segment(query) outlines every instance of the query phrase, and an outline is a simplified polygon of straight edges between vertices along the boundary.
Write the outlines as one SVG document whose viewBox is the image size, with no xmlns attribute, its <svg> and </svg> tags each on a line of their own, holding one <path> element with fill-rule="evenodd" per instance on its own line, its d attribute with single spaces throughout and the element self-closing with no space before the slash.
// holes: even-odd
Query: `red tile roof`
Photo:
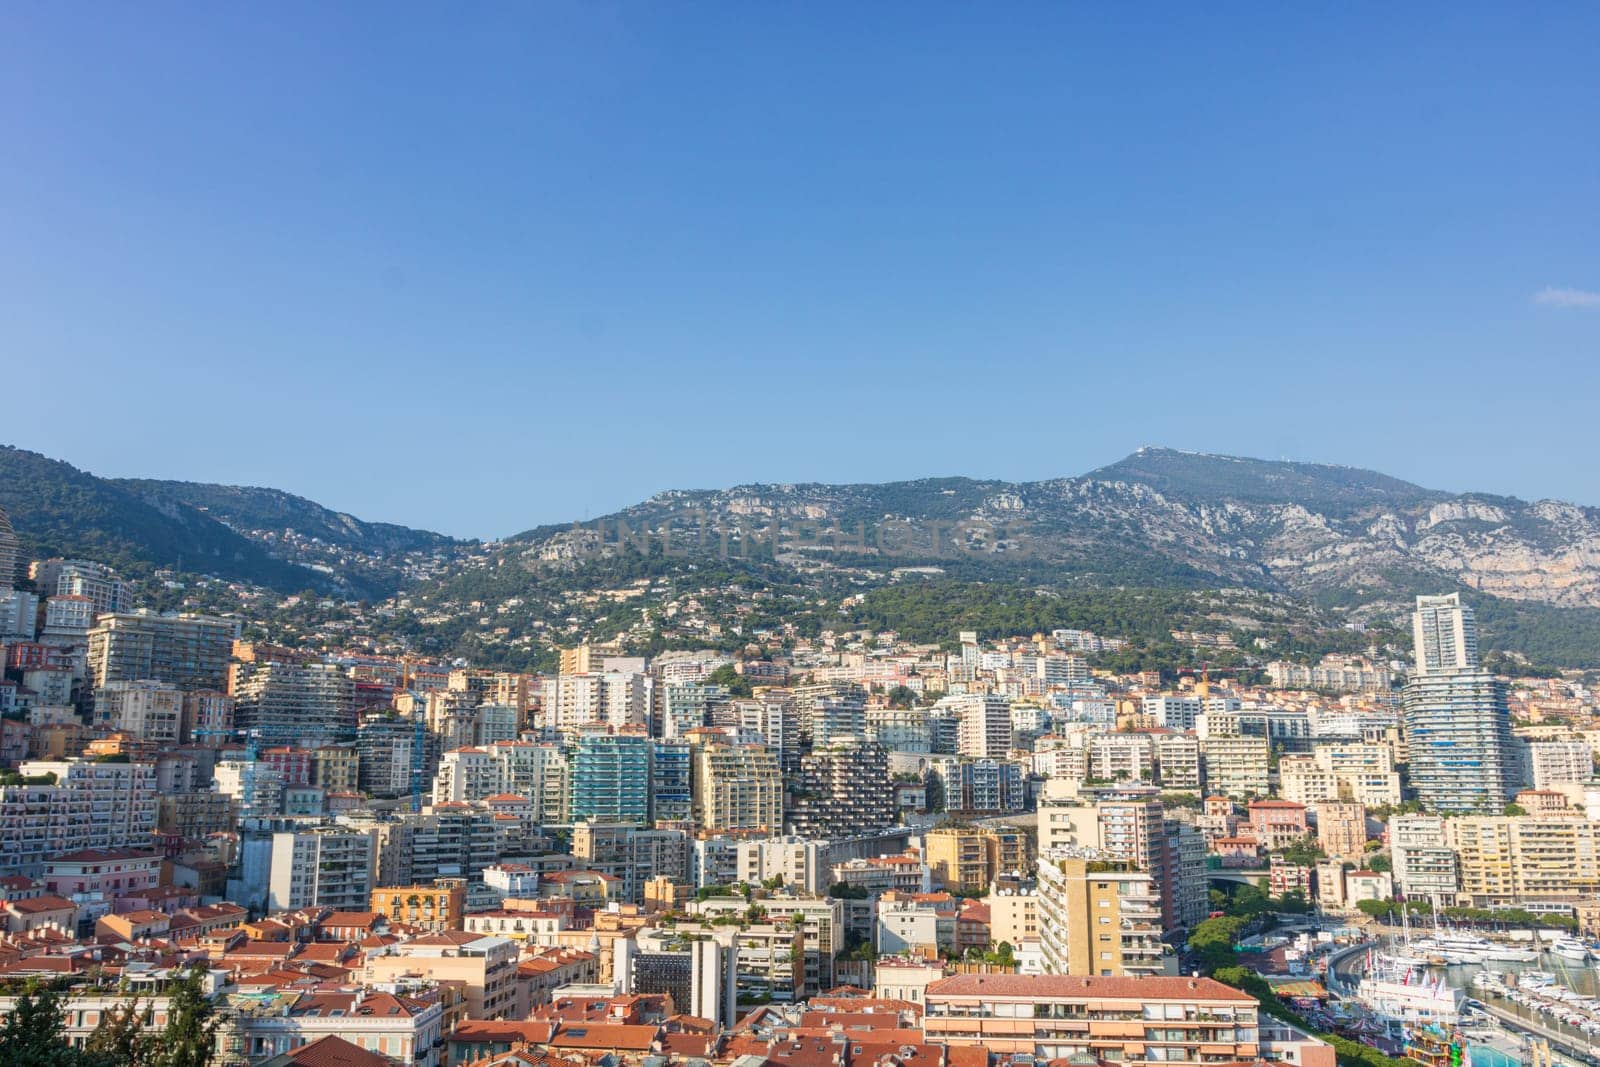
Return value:
<svg viewBox="0 0 1600 1067">
<path fill-rule="evenodd" d="M 535 1044 L 548 1043 L 556 1028 L 556 1024 L 550 1022 L 495 1020 L 463 1020 L 448 1037 L 448 1041 L 463 1043 L 498 1043 L 525 1042 Z"/>
<path fill-rule="evenodd" d="M 602 1024 L 583 1022 L 564 1026 L 547 1044 L 556 1048 L 624 1050 L 646 1051 L 651 1048 L 660 1028 L 652 1025 Z"/>
<path fill-rule="evenodd" d="M 388 1057 L 362 1048 L 336 1035 L 328 1035 L 301 1047 L 286 1054 L 287 1059 L 276 1059 L 271 1062 L 287 1067 L 393 1067 L 396 1061 Z"/>
</svg>

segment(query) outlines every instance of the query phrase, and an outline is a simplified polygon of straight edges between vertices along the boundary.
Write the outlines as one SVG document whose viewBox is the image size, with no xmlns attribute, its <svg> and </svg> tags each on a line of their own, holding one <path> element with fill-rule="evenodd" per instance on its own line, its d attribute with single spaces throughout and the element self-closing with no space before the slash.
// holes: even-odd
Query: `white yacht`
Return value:
<svg viewBox="0 0 1600 1067">
<path fill-rule="evenodd" d="M 1553 954 L 1564 959 L 1582 962 L 1590 959 L 1590 952 L 1588 946 L 1582 941 L 1573 937 L 1561 937 L 1556 939 L 1550 944 L 1549 951 Z"/>
<path fill-rule="evenodd" d="M 1388 1020 L 1407 1025 L 1454 1025 L 1459 1019 L 1465 995 L 1462 990 L 1450 987 L 1442 977 L 1430 977 L 1426 968 L 1408 959 L 1369 952 L 1364 975 L 1357 987 L 1356 996 L 1378 1014 Z"/>
<path fill-rule="evenodd" d="M 1411 949 L 1426 957 L 1439 959 L 1448 964 L 1480 963 L 1489 958 L 1488 954 L 1496 947 L 1486 939 L 1471 934 L 1442 930 L 1429 937 L 1419 938 L 1411 943 Z"/>
<path fill-rule="evenodd" d="M 1538 959 L 1538 954 L 1535 950 L 1525 947 L 1496 942 L 1488 942 L 1489 947 L 1482 956 L 1485 962 L 1531 962 Z"/>
</svg>

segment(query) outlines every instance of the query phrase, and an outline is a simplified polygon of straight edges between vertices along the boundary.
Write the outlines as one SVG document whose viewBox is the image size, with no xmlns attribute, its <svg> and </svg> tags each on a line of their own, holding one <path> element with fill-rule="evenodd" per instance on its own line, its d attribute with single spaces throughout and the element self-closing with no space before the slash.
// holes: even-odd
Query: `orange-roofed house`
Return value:
<svg viewBox="0 0 1600 1067">
<path fill-rule="evenodd" d="M 403 923 L 434 932 L 460 930 L 465 909 L 466 889 L 464 881 L 450 880 L 442 884 L 380 887 L 372 891 L 370 908 L 373 912 L 382 914 L 392 923 Z"/>
<path fill-rule="evenodd" d="M 562 1025 L 548 1043 L 552 1050 L 595 1056 L 611 1054 L 628 1061 L 637 1062 L 650 1053 L 662 1028 L 658 1025 L 642 1024 L 578 1023 Z"/>
<path fill-rule="evenodd" d="M 139 910 L 104 916 L 96 920 L 94 929 L 97 940 L 122 941 L 133 941 L 144 938 L 165 937 L 171 928 L 171 917 L 163 912 L 152 910 Z"/>
<path fill-rule="evenodd" d="M 388 922 L 385 916 L 377 911 L 333 911 L 324 916 L 317 924 L 316 930 L 318 939 L 336 941 L 358 941 L 383 933 L 387 928 Z"/>
<path fill-rule="evenodd" d="M 1248 806 L 1248 823 L 1252 835 L 1260 845 L 1270 850 L 1283 848 L 1304 837 L 1309 833 L 1306 806 L 1292 801 L 1274 799 L 1253 801 Z"/>
<path fill-rule="evenodd" d="M 546 1044 L 554 1034 L 557 1024 L 549 1021 L 511 1020 L 468 1020 L 459 1024 L 447 1039 L 447 1066 L 452 1067 L 479 1062 L 485 1059 L 504 1055 L 520 1048 Z"/>
<path fill-rule="evenodd" d="M 399 1067 L 400 1061 L 385 1055 L 362 1048 L 336 1035 L 328 1035 L 307 1044 L 266 1061 L 261 1067 Z"/>
<path fill-rule="evenodd" d="M 507 939 L 456 931 L 432 934 L 396 944 L 385 955 L 368 955 L 362 972 L 366 983 L 388 982 L 408 977 L 419 977 L 438 982 L 460 982 L 466 996 L 468 1017 L 474 1019 L 504 1018 L 511 1012 L 515 1000 L 518 951 L 515 943 Z"/>
</svg>

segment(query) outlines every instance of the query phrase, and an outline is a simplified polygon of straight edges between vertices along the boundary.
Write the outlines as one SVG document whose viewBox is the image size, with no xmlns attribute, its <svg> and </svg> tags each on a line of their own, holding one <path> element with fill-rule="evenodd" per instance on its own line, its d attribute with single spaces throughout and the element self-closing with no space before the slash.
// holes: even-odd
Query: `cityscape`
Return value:
<svg viewBox="0 0 1600 1067">
<path fill-rule="evenodd" d="M 1218 5 L 564 2 L 88 5 L 16 2 L 0 8 L 0 449 L 0 1067 L 1600 1067 L 1600 473 L 1590 432 L 1600 388 L 1600 8 L 1593 5 Z"/>
<path fill-rule="evenodd" d="M 26 998 L 61 997 L 58 1041 L 88 1057 L 193 1027 L 207 1064 L 409 1063 L 445 1067 L 546 1063 L 1030 1061 L 1280 1062 L 1327 1067 L 1363 1044 L 1371 1057 L 1447 1062 L 1454 1047 L 1586 1062 L 1600 1042 L 1588 988 L 1531 968 L 1504 979 L 1486 964 L 1501 959 L 1588 972 L 1600 952 L 1600 810 L 1593 671 L 1544 669 L 1515 654 L 1491 671 L 1473 604 L 1459 593 L 1415 595 L 1400 626 L 1348 622 L 1323 638 L 1348 650 L 1267 659 L 1256 621 L 1162 634 L 1177 660 L 1151 660 L 1139 630 L 959 631 L 925 642 L 888 630 L 749 625 L 761 589 L 733 583 L 699 626 L 712 645 L 641 650 L 645 629 L 558 647 L 552 670 L 509 670 L 396 651 L 388 630 L 279 643 L 266 619 L 308 603 L 299 595 L 156 569 L 136 578 L 99 559 L 31 558 L 20 530 L 0 511 L 0 759 L 0 891 L 7 929 L 0 964 L 8 1013 Z M 666 552 L 632 543 L 569 564 L 572 574 Z"/>
</svg>

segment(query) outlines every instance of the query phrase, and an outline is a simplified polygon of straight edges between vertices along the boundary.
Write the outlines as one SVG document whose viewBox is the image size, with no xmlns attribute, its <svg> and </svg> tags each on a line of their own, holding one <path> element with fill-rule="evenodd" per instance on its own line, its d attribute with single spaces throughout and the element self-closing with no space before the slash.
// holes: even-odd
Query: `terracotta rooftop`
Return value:
<svg viewBox="0 0 1600 1067">
<path fill-rule="evenodd" d="M 555 1048 L 626 1050 L 646 1051 L 650 1049 L 660 1028 L 652 1025 L 607 1024 L 583 1022 L 565 1025 L 546 1043 Z"/>
<path fill-rule="evenodd" d="M 273 1067 L 394 1067 L 396 1061 L 388 1057 L 362 1048 L 336 1035 L 328 1035 L 301 1047 L 267 1061 Z"/>
</svg>

